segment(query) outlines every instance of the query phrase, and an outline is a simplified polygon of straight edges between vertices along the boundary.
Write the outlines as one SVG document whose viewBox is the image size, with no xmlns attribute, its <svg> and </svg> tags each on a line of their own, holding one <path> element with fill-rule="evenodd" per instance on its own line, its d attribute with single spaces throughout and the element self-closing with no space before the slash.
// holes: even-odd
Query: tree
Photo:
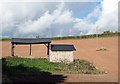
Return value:
<svg viewBox="0 0 120 84">
<path fill-rule="evenodd" d="M 41 38 L 38 36 L 40 35 L 36 36 L 36 38 Z"/>
<path fill-rule="evenodd" d="M 120 33 L 117 31 L 115 31 L 115 33 Z"/>
<path fill-rule="evenodd" d="M 106 34 L 110 34 L 114 32 L 109 31 L 105 31 L 102 33 Z"/>
</svg>

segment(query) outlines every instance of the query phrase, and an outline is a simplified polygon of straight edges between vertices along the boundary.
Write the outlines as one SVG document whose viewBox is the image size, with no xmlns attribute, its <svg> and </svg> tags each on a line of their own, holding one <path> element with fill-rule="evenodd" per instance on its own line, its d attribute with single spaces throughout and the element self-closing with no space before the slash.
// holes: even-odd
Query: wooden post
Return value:
<svg viewBox="0 0 120 84">
<path fill-rule="evenodd" d="M 98 25 L 96 28 L 96 51 L 98 48 Z"/>
<path fill-rule="evenodd" d="M 30 57 L 32 57 L 32 44 L 30 44 Z"/>
<path fill-rule="evenodd" d="M 11 48 L 11 56 L 14 56 L 14 43 L 12 43 Z"/>
<path fill-rule="evenodd" d="M 47 50 L 47 54 L 49 58 L 49 49 L 50 43 L 48 43 Z"/>
</svg>

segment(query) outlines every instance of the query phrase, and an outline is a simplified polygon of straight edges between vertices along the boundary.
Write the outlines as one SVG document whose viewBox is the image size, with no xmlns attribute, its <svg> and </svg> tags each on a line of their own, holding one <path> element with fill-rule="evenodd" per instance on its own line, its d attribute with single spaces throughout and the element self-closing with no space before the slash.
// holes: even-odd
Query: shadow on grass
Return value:
<svg viewBox="0 0 120 84">
<path fill-rule="evenodd" d="M 19 84 L 17 83 L 23 84 L 30 83 L 28 84 L 32 83 L 36 84 L 45 83 L 49 83 L 47 82 L 53 83 L 57 83 L 64 82 L 65 78 L 67 78 L 66 76 L 60 75 L 56 75 L 58 74 L 53 75 L 52 73 L 46 71 L 42 71 L 36 67 L 29 67 L 25 66 L 22 64 L 21 64 L 17 66 L 11 66 L 7 67 L 6 64 L 6 62 L 4 58 L 2 61 L 2 75 L 3 73 L 2 78 L 2 84 Z"/>
</svg>

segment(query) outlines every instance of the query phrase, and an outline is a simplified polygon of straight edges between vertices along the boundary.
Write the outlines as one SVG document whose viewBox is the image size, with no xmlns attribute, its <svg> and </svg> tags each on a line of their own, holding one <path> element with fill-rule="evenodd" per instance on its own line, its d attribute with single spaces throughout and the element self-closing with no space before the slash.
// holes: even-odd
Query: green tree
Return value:
<svg viewBox="0 0 120 84">
<path fill-rule="evenodd" d="M 102 33 L 106 34 L 110 34 L 114 32 L 109 31 L 105 31 Z"/>
<path fill-rule="evenodd" d="M 37 37 L 36 35 L 36 38 L 40 38 L 39 34 Z"/>
<path fill-rule="evenodd" d="M 115 31 L 115 33 L 120 33 L 117 31 Z"/>
</svg>

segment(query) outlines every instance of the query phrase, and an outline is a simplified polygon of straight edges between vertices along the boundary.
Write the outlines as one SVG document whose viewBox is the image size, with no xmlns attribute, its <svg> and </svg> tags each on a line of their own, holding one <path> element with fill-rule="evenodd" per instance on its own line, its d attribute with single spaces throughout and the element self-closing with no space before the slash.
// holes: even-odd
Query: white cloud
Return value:
<svg viewBox="0 0 120 84">
<path fill-rule="evenodd" d="M 73 22 L 81 22 L 83 20 L 79 18 L 74 18 Z"/>
<path fill-rule="evenodd" d="M 102 10 L 103 14 L 109 14 L 114 11 L 118 8 L 118 4 L 119 0 L 104 0 L 101 4 L 103 8 L 103 12 Z"/>
<path fill-rule="evenodd" d="M 102 8 L 102 12 L 100 16 L 98 22 L 97 20 L 96 25 L 100 26 L 99 27 L 100 32 L 101 31 L 108 30 L 114 31 L 118 30 L 118 4 L 119 0 L 104 0 L 101 4 Z"/>
<path fill-rule="evenodd" d="M 94 24 L 86 22 L 87 21 L 83 21 L 79 23 L 76 23 L 74 26 L 75 30 L 77 28 L 80 32 L 81 30 L 82 34 L 89 34 L 93 33 L 93 30 L 95 30 Z"/>
<path fill-rule="evenodd" d="M 96 22 L 96 18 L 99 18 L 101 14 L 101 9 L 100 11 L 101 6 L 97 6 L 94 10 L 94 11 L 89 14 L 88 15 L 87 17 L 83 18 L 80 22 L 75 24 L 73 28 L 76 29 L 77 29 L 83 33 L 81 34 L 91 34 L 96 33 L 96 29 L 95 31 L 96 27 L 96 23 L 94 22 Z"/>
<path fill-rule="evenodd" d="M 104 0 L 100 5 L 95 8 L 95 10 L 86 17 L 80 22 L 74 25 L 75 30 L 76 28 L 81 31 L 82 31 L 87 34 L 91 34 L 96 32 L 96 26 L 98 26 L 99 32 L 100 33 L 101 33 L 106 30 L 114 31 L 118 30 L 118 7 L 117 9 L 118 5 L 118 1 L 120 0 Z M 98 18 L 98 19 L 94 24 L 93 22 L 95 21 L 92 21 L 96 18 Z"/>
<path fill-rule="evenodd" d="M 41 0 L 0 0 L 0 2 L 63 2 L 61 1 L 68 2 L 98 2 L 102 0 L 43 0 L 45 1 Z"/>
<path fill-rule="evenodd" d="M 0 19 L 2 19 L 2 21 L 0 21 L 0 24 L 3 25 L 3 29 L 2 32 L 4 36 L 8 35 L 16 37 L 35 37 L 36 35 L 45 36 L 43 37 L 60 36 L 78 35 L 85 34 L 91 34 L 96 33 L 95 29 L 97 25 L 99 28 L 99 33 L 103 32 L 105 30 L 109 30 L 113 31 L 117 30 L 118 26 L 118 4 L 118 0 L 103 0 L 100 5 L 96 6 L 92 12 L 82 19 L 78 18 L 75 18 L 72 16 L 73 12 L 72 10 L 69 10 L 69 5 L 66 9 L 66 4 L 64 3 L 41 3 L 43 2 L 37 3 L 6 3 L 2 5 L 2 15 L 0 12 Z M 84 12 L 83 10 L 82 12 Z"/>
<path fill-rule="evenodd" d="M 19 34 L 17 35 L 22 34 L 29 34 L 32 33 L 30 34 L 37 33 L 41 33 L 45 31 L 49 31 L 46 29 L 50 28 L 49 29 L 53 30 L 51 26 L 54 25 L 58 25 L 56 24 L 63 25 L 69 23 L 73 21 L 72 14 L 72 12 L 66 9 L 64 9 L 64 3 L 61 4 L 57 6 L 57 8 L 53 11 L 54 12 L 50 14 L 49 11 L 46 12 L 36 20 L 34 21 L 29 20 L 23 24 L 17 25 L 19 26 L 17 34 L 15 34 L 15 35 Z M 62 33 L 58 33 L 56 36 L 60 34 Z M 60 30 L 59 28 L 57 31 Z M 47 33 L 46 34 L 47 36 Z"/>
</svg>

